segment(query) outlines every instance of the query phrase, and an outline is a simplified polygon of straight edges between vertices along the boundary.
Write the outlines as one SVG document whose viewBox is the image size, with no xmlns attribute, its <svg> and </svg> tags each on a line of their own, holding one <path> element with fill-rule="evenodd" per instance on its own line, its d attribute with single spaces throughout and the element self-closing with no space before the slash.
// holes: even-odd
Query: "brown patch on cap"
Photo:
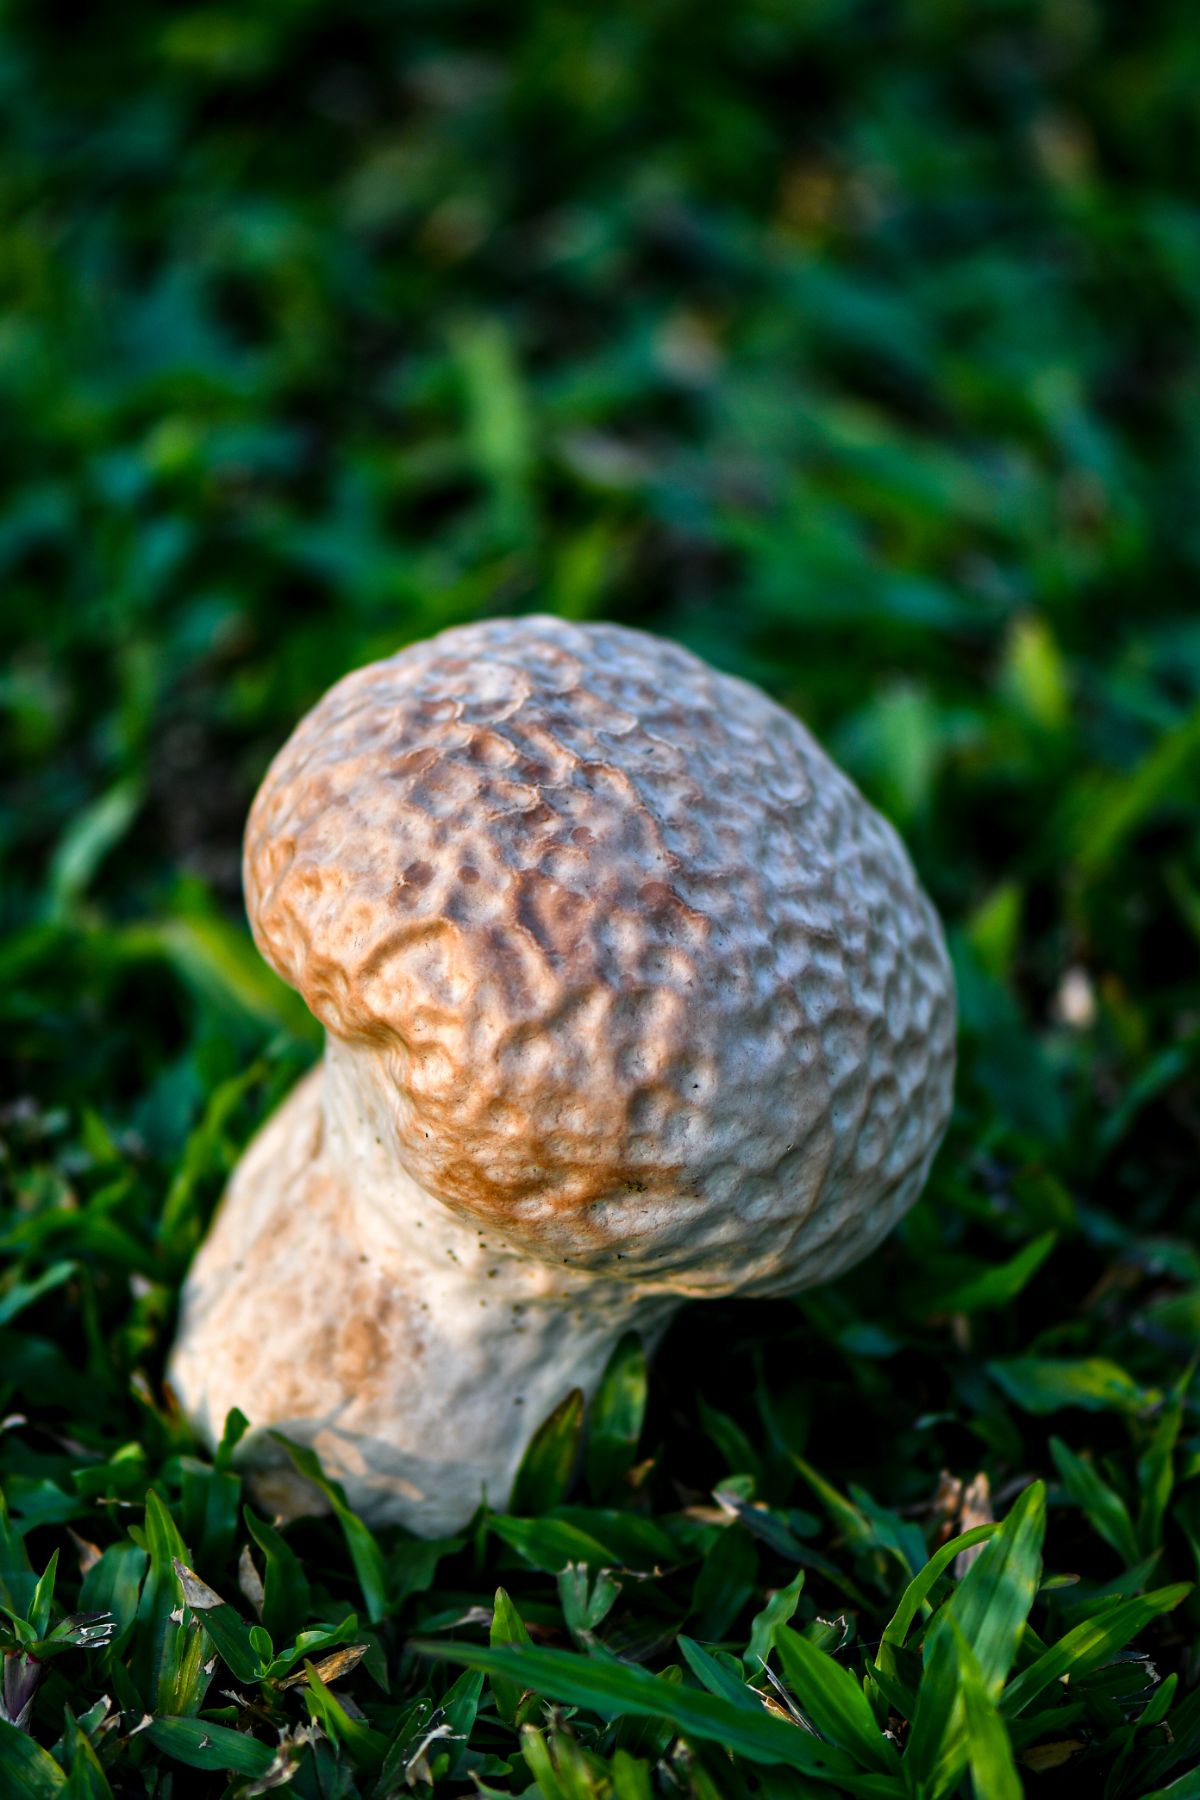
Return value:
<svg viewBox="0 0 1200 1800">
<path fill-rule="evenodd" d="M 896 839 L 796 721 L 757 690 L 719 674 L 678 646 L 619 627 L 529 617 L 460 627 L 347 677 L 302 722 L 270 768 L 249 818 L 244 856 L 248 909 L 260 949 L 335 1035 L 378 1059 L 398 1155 L 416 1182 L 455 1209 L 534 1244 L 617 1245 L 636 1265 L 644 1238 L 672 1235 L 664 1202 L 691 1195 L 682 1237 L 743 1241 L 747 1222 L 780 1265 L 801 1254 L 795 1219 L 818 1215 L 820 1194 L 900 1192 L 944 1127 L 953 1055 L 953 996 L 938 927 Z M 844 1046 L 870 1042 L 870 1066 Z M 706 1070 L 703 1090 L 683 1074 L 694 1065 Z M 367 1339 L 344 1350 L 370 1362 Z"/>
</svg>

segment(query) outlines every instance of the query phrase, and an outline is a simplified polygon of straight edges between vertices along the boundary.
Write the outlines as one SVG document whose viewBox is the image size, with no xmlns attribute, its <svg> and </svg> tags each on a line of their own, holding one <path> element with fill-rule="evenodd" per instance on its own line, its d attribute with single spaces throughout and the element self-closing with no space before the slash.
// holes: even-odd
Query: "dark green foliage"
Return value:
<svg viewBox="0 0 1200 1800">
<path fill-rule="evenodd" d="M 19 0 L 0 35 L 4 236 L 0 254 L 0 1303 L 0 1793 L 91 1800 L 293 1793 L 305 1800 L 528 1793 L 546 1800 L 773 1800 L 818 1794 L 1136 1799 L 1199 1794 L 1200 1428 L 1192 1370 L 1200 1349 L 1200 531 L 1200 147 L 1189 9 L 1034 2 L 520 1 L 495 9 L 371 0 L 34 8 Z M 647 1377 L 641 1345 L 619 1345 L 588 1420 L 570 1396 L 531 1445 L 510 1510 L 433 1545 L 366 1529 L 327 1483 L 328 1516 L 278 1529 L 245 1502 L 234 1417 L 215 1457 L 194 1443 L 161 1379 L 179 1280 L 246 1139 L 317 1051 L 320 1033 L 255 954 L 239 914 L 238 835 L 255 782 L 293 723 L 339 672 L 459 620 L 538 607 L 670 632 L 793 705 L 902 831 L 951 931 L 962 1023 L 957 1113 L 926 1197 L 889 1243 L 847 1280 L 789 1302 L 696 1305 L 673 1325 Z"/>
</svg>

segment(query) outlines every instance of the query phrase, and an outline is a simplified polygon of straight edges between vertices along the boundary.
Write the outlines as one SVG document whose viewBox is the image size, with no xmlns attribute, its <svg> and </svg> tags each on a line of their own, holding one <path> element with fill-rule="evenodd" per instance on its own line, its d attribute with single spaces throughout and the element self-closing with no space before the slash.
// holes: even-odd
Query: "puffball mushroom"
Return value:
<svg viewBox="0 0 1200 1800">
<path fill-rule="evenodd" d="M 572 1387 L 592 1392 L 616 1340 L 631 1327 L 652 1343 L 685 1297 L 787 1294 L 831 1278 L 870 1252 L 917 1197 L 949 1118 L 954 1060 L 954 989 L 939 923 L 898 838 L 795 718 L 750 684 L 717 672 L 680 646 L 627 628 L 529 616 L 458 627 L 346 676 L 305 717 L 270 767 L 248 819 L 243 874 L 258 948 L 327 1028 L 326 1054 L 248 1147 L 187 1282 L 169 1377 L 186 1411 L 211 1443 L 234 1405 L 252 1422 L 242 1449 L 262 1499 L 285 1516 L 310 1509 L 313 1495 L 271 1432 L 311 1447 L 363 1517 L 434 1535 L 463 1525 L 483 1496 L 503 1506 L 529 1434 Z"/>
</svg>

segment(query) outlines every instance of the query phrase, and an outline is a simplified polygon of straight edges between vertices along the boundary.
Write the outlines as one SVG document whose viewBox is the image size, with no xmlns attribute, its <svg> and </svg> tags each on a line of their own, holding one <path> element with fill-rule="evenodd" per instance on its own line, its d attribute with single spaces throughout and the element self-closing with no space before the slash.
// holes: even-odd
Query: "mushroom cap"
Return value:
<svg viewBox="0 0 1200 1800">
<path fill-rule="evenodd" d="M 954 988 L 939 924 L 898 838 L 794 717 L 750 684 L 717 672 L 680 646 L 628 628 L 525 616 L 456 627 L 346 676 L 306 716 L 270 767 L 247 822 L 245 880 L 251 925 L 262 953 L 352 1053 L 384 1109 L 399 1161 L 420 1186 L 463 1219 L 535 1255 L 678 1293 L 787 1292 L 827 1278 L 871 1249 L 918 1194 L 950 1113 L 954 1052 Z"/>
</svg>

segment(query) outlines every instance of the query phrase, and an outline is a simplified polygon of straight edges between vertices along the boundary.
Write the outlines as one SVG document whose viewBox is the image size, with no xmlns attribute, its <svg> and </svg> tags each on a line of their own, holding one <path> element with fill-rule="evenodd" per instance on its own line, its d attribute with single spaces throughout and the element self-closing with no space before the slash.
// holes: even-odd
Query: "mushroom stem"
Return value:
<svg viewBox="0 0 1200 1800">
<path fill-rule="evenodd" d="M 258 1500 L 286 1518 L 313 1511 L 317 1497 L 270 1432 L 312 1448 L 362 1517 L 436 1535 L 461 1527 L 484 1497 L 503 1508 L 530 1433 L 572 1387 L 591 1395 L 618 1336 L 632 1327 L 654 1342 L 679 1301 L 581 1268 L 533 1259 L 494 1232 L 462 1221 L 416 1183 L 397 1160 L 370 1059 L 331 1038 L 324 1058 L 268 1121 L 244 1155 L 185 1287 L 170 1380 L 205 1433 L 215 1441 L 235 1404 L 253 1415 L 242 1448 Z M 313 1342 L 324 1348 L 314 1367 Z"/>
</svg>

